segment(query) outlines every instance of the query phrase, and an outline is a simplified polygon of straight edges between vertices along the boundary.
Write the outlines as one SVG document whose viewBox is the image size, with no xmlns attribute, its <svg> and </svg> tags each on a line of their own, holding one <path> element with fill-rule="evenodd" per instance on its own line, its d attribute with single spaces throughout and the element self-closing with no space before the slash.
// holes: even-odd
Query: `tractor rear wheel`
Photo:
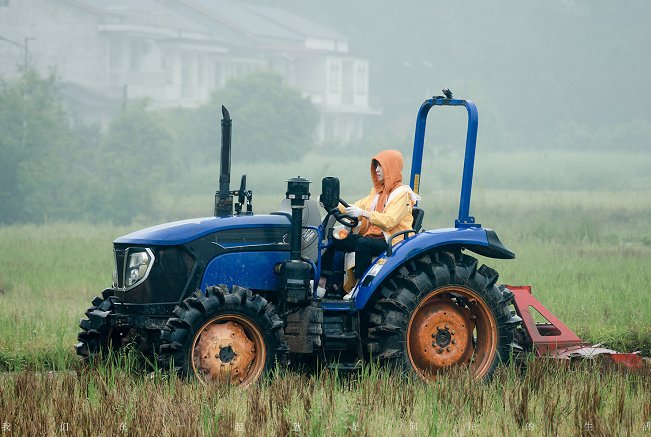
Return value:
<svg viewBox="0 0 651 437">
<path fill-rule="evenodd" d="M 162 332 L 160 349 L 161 367 L 166 368 L 171 366 L 183 376 L 195 376 L 202 384 L 231 384 L 245 387 L 258 381 L 262 375 L 273 367 L 276 361 L 284 362 L 288 347 L 283 340 L 283 322 L 276 313 L 274 306 L 258 295 L 245 288 L 235 286 L 229 291 L 226 286 L 216 286 L 207 288 L 205 296 L 200 291 L 183 301 L 174 311 L 176 317 L 169 319 Z"/>
<path fill-rule="evenodd" d="M 455 366 L 467 366 L 476 379 L 489 379 L 499 362 L 508 360 L 515 327 L 520 323 L 520 319 L 512 315 L 509 308 L 514 295 L 505 288 L 495 284 L 498 278 L 497 272 L 487 266 L 477 267 L 477 259 L 459 252 L 436 252 L 407 262 L 397 273 L 384 283 L 368 317 L 368 350 L 371 358 L 417 375 L 424 380 L 434 380 L 438 373 Z"/>
</svg>

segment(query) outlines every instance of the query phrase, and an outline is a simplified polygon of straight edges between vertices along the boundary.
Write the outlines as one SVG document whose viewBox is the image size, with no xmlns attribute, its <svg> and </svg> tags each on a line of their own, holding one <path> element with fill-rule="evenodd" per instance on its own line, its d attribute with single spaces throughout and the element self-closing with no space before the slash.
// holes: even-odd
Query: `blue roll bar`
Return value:
<svg viewBox="0 0 651 437">
<path fill-rule="evenodd" d="M 420 187 L 422 162 L 427 115 L 432 106 L 465 106 L 468 113 L 468 124 L 466 142 L 459 211 L 459 215 L 455 222 L 455 228 L 481 227 L 469 213 L 473 174 L 478 122 L 478 114 L 476 106 L 472 101 L 441 97 L 434 97 L 423 102 L 418 113 L 416 124 L 410 183 L 411 188 L 418 194 Z"/>
</svg>

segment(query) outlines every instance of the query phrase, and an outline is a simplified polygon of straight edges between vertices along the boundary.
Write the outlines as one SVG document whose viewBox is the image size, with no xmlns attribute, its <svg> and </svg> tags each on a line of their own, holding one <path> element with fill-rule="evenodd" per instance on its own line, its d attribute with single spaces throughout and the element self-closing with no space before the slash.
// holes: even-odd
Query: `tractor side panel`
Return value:
<svg viewBox="0 0 651 437">
<path fill-rule="evenodd" d="M 289 251 L 266 251 L 264 252 L 239 252 L 222 254 L 214 258 L 207 266 L 201 284 L 201 290 L 205 291 L 206 287 L 214 285 L 225 284 L 229 286 L 237 285 L 256 290 L 277 290 L 279 286 L 279 277 L 273 270 L 274 266 L 289 259 Z"/>
<path fill-rule="evenodd" d="M 361 279 L 360 284 L 355 300 L 355 308 L 359 310 L 363 309 L 380 284 L 406 261 L 434 248 L 446 246 L 461 246 L 465 247 L 480 246 L 489 246 L 486 230 L 481 228 L 449 228 L 423 232 L 394 245 L 392 255 L 387 257 L 385 253 L 376 259 L 374 263 L 369 269 L 366 275 Z"/>
</svg>

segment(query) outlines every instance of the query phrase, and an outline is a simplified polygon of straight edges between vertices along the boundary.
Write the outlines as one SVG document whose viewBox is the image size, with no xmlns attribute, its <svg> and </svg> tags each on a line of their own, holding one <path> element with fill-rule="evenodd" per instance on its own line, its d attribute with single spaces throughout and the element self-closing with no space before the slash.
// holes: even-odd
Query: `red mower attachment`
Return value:
<svg viewBox="0 0 651 437">
<path fill-rule="evenodd" d="M 642 357 L 639 352 L 629 353 L 622 353 L 585 342 L 566 326 L 532 295 L 531 286 L 519 286 L 505 285 L 514 295 L 514 305 L 517 313 L 522 319 L 522 325 L 526 333 L 527 350 L 531 351 L 538 357 L 544 357 L 572 361 L 578 359 L 602 359 L 606 365 L 624 367 L 631 369 L 641 369 L 648 365 Z M 535 312 L 544 318 L 545 322 L 536 322 L 534 317 Z"/>
</svg>

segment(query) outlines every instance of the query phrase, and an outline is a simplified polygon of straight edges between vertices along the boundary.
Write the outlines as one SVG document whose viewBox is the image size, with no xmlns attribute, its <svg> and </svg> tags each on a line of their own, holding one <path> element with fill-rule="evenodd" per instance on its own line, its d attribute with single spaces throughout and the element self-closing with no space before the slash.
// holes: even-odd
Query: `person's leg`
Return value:
<svg viewBox="0 0 651 437">
<path fill-rule="evenodd" d="M 335 250 L 343 252 L 354 252 L 356 247 L 356 242 L 362 237 L 357 234 L 349 234 L 344 240 L 333 239 L 333 245 L 324 252 L 321 261 L 321 273 L 322 277 L 320 280 L 320 286 L 326 287 L 326 279 L 333 277 L 334 269 Z"/>
<path fill-rule="evenodd" d="M 369 267 L 373 256 L 376 256 L 383 252 L 387 247 L 387 242 L 383 239 L 375 238 L 361 237 L 357 242 L 355 252 L 355 270 L 357 278 L 360 278 Z"/>
<path fill-rule="evenodd" d="M 349 233 L 345 238 L 341 240 L 335 239 L 333 241 L 333 247 L 337 250 L 345 252 L 352 252 L 356 250 L 359 240 L 365 238 L 357 234 Z"/>
</svg>

